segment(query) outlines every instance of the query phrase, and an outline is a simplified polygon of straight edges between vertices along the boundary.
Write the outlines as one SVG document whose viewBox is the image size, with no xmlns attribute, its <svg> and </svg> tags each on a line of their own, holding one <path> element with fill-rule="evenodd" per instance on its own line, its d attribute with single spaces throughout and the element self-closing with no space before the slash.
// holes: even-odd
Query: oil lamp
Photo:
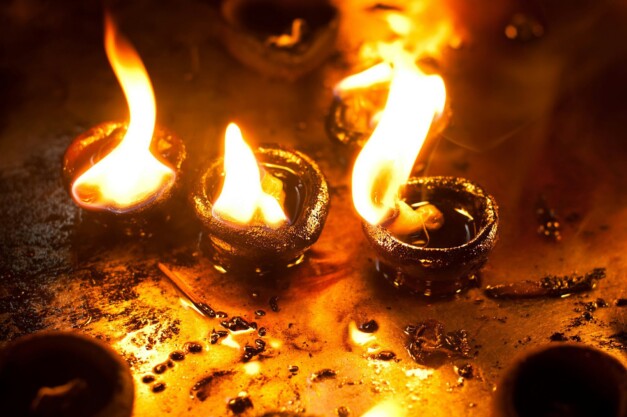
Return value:
<svg viewBox="0 0 627 417">
<path fill-rule="evenodd" d="M 520 417 L 565 415 L 582 416 L 615 417 L 627 415 L 627 370 L 620 361 L 606 353 L 588 346 L 572 343 L 558 343 L 526 353 L 516 360 L 504 376 L 494 401 L 494 417 Z"/>
<path fill-rule="evenodd" d="M 178 182 L 182 164 L 185 157 L 185 149 L 181 139 L 161 128 L 155 129 L 156 109 L 153 90 L 145 68 L 135 49 L 118 31 L 111 17 L 105 14 L 105 48 L 110 62 L 127 98 L 130 111 L 130 123 L 109 122 L 101 124 L 79 135 L 70 145 L 66 151 L 63 162 L 63 178 L 75 203 L 84 210 L 84 216 L 106 227 L 116 224 L 123 226 L 123 230 L 140 230 L 151 217 L 163 218 L 165 205 L 170 200 Z"/>
<path fill-rule="evenodd" d="M 376 268 L 395 285 L 427 296 L 452 294 L 463 289 L 486 260 L 496 238 L 497 208 L 493 198 L 488 195 L 478 186 L 464 179 L 439 177 L 429 178 L 410 178 L 414 163 L 431 129 L 433 121 L 439 118 L 445 106 L 446 94 L 444 82 L 440 76 L 426 73 L 419 67 L 414 56 L 401 44 L 390 44 L 385 51 L 391 66 L 374 68 L 372 74 L 390 79 L 389 91 L 385 107 L 378 117 L 378 123 L 357 157 L 352 173 L 352 195 L 355 208 L 364 221 L 363 228 L 367 238 L 377 254 Z M 359 84 L 347 78 L 347 85 Z"/>
<path fill-rule="evenodd" d="M 134 398 L 134 389 L 132 376 L 127 363 L 105 344 L 95 339 L 71 332 L 44 332 L 23 337 L 8 345 L 0 353 L 0 397 L 5 415 L 17 416 L 128 417 L 132 414 Z"/>
<path fill-rule="evenodd" d="M 192 204 L 198 217 L 204 226 L 203 245 L 217 269 L 223 272 L 248 272 L 263 274 L 299 264 L 303 260 L 304 252 L 317 241 L 327 217 L 329 200 L 328 187 L 322 172 L 309 157 L 300 152 L 288 150 L 279 146 L 262 146 L 254 152 L 246 144 L 238 127 L 232 123 L 227 128 L 225 138 L 225 156 L 214 161 L 203 171 L 192 195 Z"/>
</svg>

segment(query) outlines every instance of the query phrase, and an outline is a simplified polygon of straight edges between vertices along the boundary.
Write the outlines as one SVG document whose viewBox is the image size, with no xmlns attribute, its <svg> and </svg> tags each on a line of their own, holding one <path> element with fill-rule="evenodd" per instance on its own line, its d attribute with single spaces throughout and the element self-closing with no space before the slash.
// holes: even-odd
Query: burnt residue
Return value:
<svg viewBox="0 0 627 417">
<path fill-rule="evenodd" d="M 471 364 L 468 363 L 461 365 L 454 368 L 457 374 L 461 377 L 466 379 L 470 379 L 474 378 L 474 368 Z"/>
<path fill-rule="evenodd" d="M 396 358 L 396 354 L 392 351 L 384 350 L 372 356 L 373 359 L 384 361 L 390 361 L 395 359 Z"/>
<path fill-rule="evenodd" d="M 218 383 L 231 378 L 235 373 L 234 371 L 224 370 L 218 370 L 210 374 L 197 381 L 192 387 L 190 391 L 190 395 L 196 398 L 201 401 L 205 401 L 210 395 L 213 387 Z"/>
<path fill-rule="evenodd" d="M 554 332 L 550 337 L 549 335 L 549 340 L 553 342 L 564 342 L 568 340 L 568 339 L 563 332 Z"/>
<path fill-rule="evenodd" d="M 430 319 L 413 325 L 409 325 L 405 327 L 405 333 L 408 337 L 407 344 L 407 350 L 411 357 L 419 364 L 436 368 L 440 366 L 448 359 L 454 357 L 469 358 L 471 349 L 468 335 L 465 330 L 457 330 L 450 332 L 445 332 L 445 327 L 442 323 L 434 319 Z"/>
<path fill-rule="evenodd" d="M 203 351 L 203 347 L 201 343 L 197 342 L 189 342 L 185 343 L 184 348 L 185 352 L 193 354 L 201 353 Z"/>
<path fill-rule="evenodd" d="M 589 291 L 595 289 L 599 280 L 605 278 L 606 274 L 605 268 L 596 268 L 583 275 L 575 273 L 566 276 L 548 275 L 536 281 L 529 280 L 508 284 L 504 284 L 486 287 L 485 293 L 488 297 L 502 299 L 521 299 L 532 298 L 561 297 L 570 294 Z"/>
<path fill-rule="evenodd" d="M 378 323 L 374 320 L 370 320 L 363 323 L 362 323 L 358 326 L 359 330 L 365 333 L 372 333 L 376 332 L 379 328 L 379 327 Z"/>
<path fill-rule="evenodd" d="M 541 196 L 537 201 L 535 211 L 537 220 L 539 225 L 537 231 L 538 234 L 549 240 L 555 241 L 559 241 L 562 239 L 561 232 L 561 224 L 555 212 L 555 210 L 550 207 L 545 197 Z"/>
<path fill-rule="evenodd" d="M 244 353 L 242 357 L 242 362 L 249 362 L 252 358 L 261 354 L 265 351 L 266 347 L 266 342 L 261 339 L 256 339 L 254 342 L 254 346 L 247 344 L 244 348 Z"/>
<path fill-rule="evenodd" d="M 623 307 L 627 306 L 627 299 L 623 298 L 620 298 L 616 300 L 614 304 L 618 307 Z"/>
<path fill-rule="evenodd" d="M 227 407 L 229 410 L 235 414 L 240 414 L 244 412 L 248 409 L 253 407 L 252 401 L 248 395 L 243 395 L 241 394 L 236 397 L 228 400 Z"/>
<path fill-rule="evenodd" d="M 157 382 L 159 383 L 155 383 L 152 387 L 152 392 L 154 393 L 158 393 L 163 392 L 166 388 L 166 384 L 163 382 Z"/>
<path fill-rule="evenodd" d="M 174 361 L 183 361 L 185 358 L 185 353 L 181 351 L 174 351 L 168 356 Z"/>
<path fill-rule="evenodd" d="M 212 344 L 216 344 L 219 340 L 220 339 L 225 337 L 229 335 L 228 331 L 223 330 L 219 330 L 217 331 L 213 328 L 212 331 L 210 335 L 210 343 Z"/>
<path fill-rule="evenodd" d="M 279 300 L 278 296 L 272 296 L 269 301 L 269 305 L 272 311 L 274 312 L 278 312 L 280 309 L 278 304 L 278 300 Z"/>
<path fill-rule="evenodd" d="M 146 384 L 149 384 L 155 381 L 155 376 L 153 375 L 146 375 L 142 377 L 142 382 Z"/>
<path fill-rule="evenodd" d="M 233 316 L 230 320 L 226 321 L 227 320 L 223 321 L 219 324 L 225 328 L 231 331 L 243 331 L 251 329 L 257 330 L 257 322 L 249 322 L 243 318 L 239 316 Z"/>
<path fill-rule="evenodd" d="M 311 375 L 311 381 L 314 382 L 319 382 L 324 380 L 331 379 L 335 378 L 337 375 L 337 371 L 327 368 L 319 370 Z"/>
</svg>

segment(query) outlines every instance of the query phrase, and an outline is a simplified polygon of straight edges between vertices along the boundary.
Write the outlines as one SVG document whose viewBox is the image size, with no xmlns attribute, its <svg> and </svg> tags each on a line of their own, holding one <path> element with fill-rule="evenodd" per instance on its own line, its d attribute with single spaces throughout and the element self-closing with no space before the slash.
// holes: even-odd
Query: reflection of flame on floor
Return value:
<svg viewBox="0 0 627 417">
<path fill-rule="evenodd" d="M 407 415 L 406 411 L 396 402 L 392 400 L 388 400 L 378 404 L 366 412 L 362 417 L 403 417 Z"/>
</svg>

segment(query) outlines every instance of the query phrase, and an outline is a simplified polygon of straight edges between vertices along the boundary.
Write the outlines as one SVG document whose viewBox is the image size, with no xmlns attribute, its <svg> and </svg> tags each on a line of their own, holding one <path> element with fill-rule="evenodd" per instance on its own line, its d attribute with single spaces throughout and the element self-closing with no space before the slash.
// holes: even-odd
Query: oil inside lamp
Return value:
<svg viewBox="0 0 627 417">
<path fill-rule="evenodd" d="M 253 152 L 245 142 L 237 125 L 231 123 L 226 130 L 224 158 L 217 159 L 204 171 L 192 195 L 192 203 L 198 217 L 205 226 L 203 242 L 217 269 L 222 272 L 249 272 L 260 274 L 301 264 L 305 251 L 318 239 L 327 216 L 329 195 L 326 181 L 318 167 L 304 154 L 275 146 L 263 146 Z"/>
<path fill-rule="evenodd" d="M 105 123 L 95 127 L 76 138 L 68 148 L 64 157 L 64 177 L 73 199 L 78 206 L 90 212 L 105 213 L 120 215 L 142 211 L 167 199 L 174 188 L 185 153 L 184 146 L 180 140 L 162 129 L 155 129 L 156 108 L 153 90 L 145 68 L 135 49 L 118 31 L 111 17 L 105 14 L 105 48 L 108 58 L 128 101 L 130 116 L 130 123 Z"/>
<path fill-rule="evenodd" d="M 378 117 L 378 123 L 357 157 L 352 174 L 352 196 L 356 210 L 364 220 L 364 230 L 379 256 L 378 269 L 397 286 L 404 286 L 426 295 L 454 292 L 463 288 L 469 278 L 484 262 L 491 245 L 479 245 L 483 250 L 477 252 L 474 241 L 480 236 L 493 244 L 496 230 L 496 204 L 480 188 L 463 180 L 442 178 L 425 181 L 410 179 L 413 166 L 425 141 L 432 129 L 432 123 L 441 116 L 446 100 L 446 88 L 440 75 L 426 74 L 417 64 L 415 52 L 408 51 L 402 41 L 385 45 L 382 50 L 389 64 L 372 67 L 370 72 L 347 78 L 340 86 L 344 89 L 382 79 L 389 80 L 389 92 L 384 109 Z M 455 265 L 465 266 L 457 271 Z M 464 253 L 456 256 L 456 250 Z"/>
</svg>

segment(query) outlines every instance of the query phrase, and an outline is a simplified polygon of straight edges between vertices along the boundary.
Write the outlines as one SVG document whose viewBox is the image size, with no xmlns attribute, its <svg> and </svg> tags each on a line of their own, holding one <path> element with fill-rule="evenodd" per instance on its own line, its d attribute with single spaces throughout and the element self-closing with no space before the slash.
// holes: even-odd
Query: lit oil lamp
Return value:
<svg viewBox="0 0 627 417">
<path fill-rule="evenodd" d="M 230 124 L 225 133 L 225 157 L 214 160 L 202 174 L 192 195 L 192 203 L 198 217 L 205 227 L 203 241 L 217 269 L 224 272 L 250 272 L 261 274 L 299 264 L 303 260 L 304 252 L 317 241 L 327 217 L 329 200 L 328 187 L 322 172 L 312 160 L 302 153 L 275 146 L 260 147 L 254 152 L 247 146 L 237 125 Z"/>
<path fill-rule="evenodd" d="M 445 105 L 446 97 L 444 82 L 440 76 L 425 74 L 416 64 L 414 56 L 397 46 L 389 50 L 393 65 L 387 102 L 375 129 L 357 157 L 353 170 L 352 185 L 353 200 L 356 210 L 364 220 L 364 231 L 377 255 L 377 269 L 397 287 L 404 287 L 426 296 L 452 294 L 466 287 L 480 267 L 485 263 L 496 238 L 497 208 L 493 199 L 478 186 L 464 179 L 440 177 L 424 178 L 410 178 L 414 163 L 430 131 L 433 120 L 437 119 Z"/>
<path fill-rule="evenodd" d="M 70 144 L 64 156 L 63 172 L 64 180 L 75 203 L 84 210 L 84 217 L 90 217 L 107 227 L 117 223 L 123 224 L 126 231 L 130 228 L 140 230 L 148 218 L 157 214 L 171 197 L 178 182 L 182 163 L 185 158 L 185 149 L 181 140 L 163 129 L 155 129 L 156 108 L 153 90 L 143 63 L 130 43 L 119 34 L 109 14 L 105 16 L 105 47 L 108 58 L 127 98 L 130 112 L 130 123 L 109 122 L 101 124 L 81 134 Z"/>
</svg>

